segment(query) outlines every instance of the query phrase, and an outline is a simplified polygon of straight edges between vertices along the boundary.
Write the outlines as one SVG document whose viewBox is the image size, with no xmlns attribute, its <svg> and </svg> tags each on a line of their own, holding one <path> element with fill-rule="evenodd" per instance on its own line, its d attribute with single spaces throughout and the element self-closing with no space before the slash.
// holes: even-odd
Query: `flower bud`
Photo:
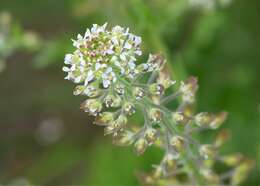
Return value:
<svg viewBox="0 0 260 186">
<path fill-rule="evenodd" d="M 156 130 L 152 128 L 148 128 L 145 132 L 145 138 L 149 145 L 154 143 L 156 141 L 157 137 L 157 131 Z"/>
<path fill-rule="evenodd" d="M 206 159 L 213 159 L 216 155 L 217 152 L 216 151 L 215 147 L 213 145 L 205 144 L 206 145 L 201 145 L 201 148 L 200 146 L 199 152 L 201 155 L 202 156 Z"/>
<path fill-rule="evenodd" d="M 125 88 L 123 84 L 117 83 L 115 86 L 115 91 L 118 93 L 116 94 L 123 95 L 125 91 Z"/>
<path fill-rule="evenodd" d="M 160 122 L 161 121 L 163 117 L 163 113 L 158 109 L 152 108 L 151 110 L 150 108 L 149 114 L 149 118 L 154 122 Z"/>
<path fill-rule="evenodd" d="M 156 179 L 158 179 L 162 177 L 164 173 L 163 167 L 161 166 L 157 166 L 154 171 L 153 173 L 153 177 Z"/>
<path fill-rule="evenodd" d="M 174 121 L 178 124 L 184 124 L 188 123 L 189 120 L 187 116 L 184 116 L 186 115 L 182 112 L 173 112 L 172 115 L 173 122 Z"/>
<path fill-rule="evenodd" d="M 133 103 L 129 102 L 125 102 L 123 106 L 123 110 L 125 114 L 130 115 L 134 114 L 135 113 L 135 109 Z"/>
<path fill-rule="evenodd" d="M 79 86 L 76 86 L 73 92 L 73 95 L 77 96 L 75 95 L 79 95 L 83 94 L 83 93 L 86 88 L 86 87 L 82 85 L 77 85 Z"/>
<path fill-rule="evenodd" d="M 180 91 L 182 94 L 182 98 L 184 102 L 193 103 L 195 98 L 195 94 L 198 88 L 197 82 L 197 78 L 193 77 L 190 77 L 189 79 L 184 82 L 181 82 Z"/>
<path fill-rule="evenodd" d="M 226 165 L 231 166 L 236 166 L 242 161 L 243 157 L 243 155 L 239 154 L 234 154 L 230 155 L 227 155 L 223 157 L 222 156 L 222 160 Z"/>
<path fill-rule="evenodd" d="M 162 95 L 164 93 L 164 89 L 165 90 L 163 85 L 162 84 L 154 83 L 150 85 L 149 88 L 149 92 L 153 95 Z"/>
<path fill-rule="evenodd" d="M 185 139 L 183 137 L 179 136 L 173 136 L 170 140 L 170 144 L 176 151 L 181 152 L 184 150 L 185 144 Z"/>
<path fill-rule="evenodd" d="M 121 146 L 127 146 L 131 144 L 133 142 L 134 138 L 133 139 L 134 134 L 132 132 L 128 131 L 124 131 L 124 132 L 119 133 L 119 135 L 114 136 L 113 139 L 113 144 Z"/>
<path fill-rule="evenodd" d="M 136 142 L 134 146 L 135 151 L 137 155 L 139 155 L 143 154 L 146 149 L 148 145 L 147 141 L 143 138 L 139 138 Z"/>
<path fill-rule="evenodd" d="M 119 107 L 121 104 L 121 100 L 120 96 L 115 96 L 111 94 L 108 94 L 105 98 L 104 100 L 106 107 Z"/>
<path fill-rule="evenodd" d="M 139 87 L 135 87 L 133 91 L 133 93 L 136 99 L 139 100 L 144 97 L 145 93 L 143 89 Z"/>
<path fill-rule="evenodd" d="M 107 125 L 114 120 L 114 114 L 110 112 L 104 112 L 100 114 L 96 117 L 95 122 L 95 124 L 105 126 Z"/>
<path fill-rule="evenodd" d="M 231 179 L 231 185 L 237 185 L 244 181 L 252 168 L 254 167 L 255 163 L 253 160 L 248 160 L 250 159 L 246 160 L 239 165 L 239 166 L 235 168 L 234 173 Z"/>
<path fill-rule="evenodd" d="M 161 54 L 150 54 L 147 62 L 149 65 L 149 71 L 159 70 L 162 69 L 162 68 L 164 65 L 166 61 L 162 56 Z"/>
<path fill-rule="evenodd" d="M 92 115 L 96 116 L 102 109 L 102 102 L 101 104 L 100 100 L 96 99 L 89 99 L 87 100 L 82 103 L 80 108 L 86 112 L 88 112 Z"/>
<path fill-rule="evenodd" d="M 218 147 L 222 146 L 224 144 L 229 140 L 230 136 L 230 132 L 227 130 L 223 130 L 219 132 L 216 137 L 214 143 L 215 146 Z"/>
<path fill-rule="evenodd" d="M 226 120 L 227 116 L 227 112 L 221 112 L 215 115 L 210 123 L 210 127 L 213 129 L 215 129 L 219 128 L 221 124 L 224 124 L 222 123 Z"/>
<path fill-rule="evenodd" d="M 197 114 L 195 117 L 195 122 L 198 126 L 203 127 L 207 127 L 210 123 L 212 119 L 212 115 L 206 112 L 204 112 Z"/>
<path fill-rule="evenodd" d="M 166 154 L 166 155 L 163 160 L 163 163 L 167 172 L 171 172 L 175 170 L 177 167 L 177 162 L 173 155 L 171 154 Z"/>
<path fill-rule="evenodd" d="M 89 97 L 93 98 L 91 97 L 97 97 L 99 94 L 100 96 L 101 90 L 95 86 L 91 84 L 87 86 L 84 90 L 83 94 L 88 96 Z"/>
<path fill-rule="evenodd" d="M 202 168 L 201 173 L 205 179 L 209 182 L 213 184 L 218 184 L 220 180 L 220 177 L 215 173 L 209 169 L 203 169 Z"/>
</svg>

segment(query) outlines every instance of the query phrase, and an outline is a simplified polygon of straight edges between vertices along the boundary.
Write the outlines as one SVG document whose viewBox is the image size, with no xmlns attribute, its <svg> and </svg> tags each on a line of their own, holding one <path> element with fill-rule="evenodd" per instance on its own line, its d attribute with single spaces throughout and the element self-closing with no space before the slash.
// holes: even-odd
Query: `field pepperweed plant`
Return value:
<svg viewBox="0 0 260 186">
<path fill-rule="evenodd" d="M 141 46 L 141 38 L 129 32 L 129 30 L 116 25 L 110 30 L 106 29 L 107 23 L 102 26 L 94 24 L 92 28 L 87 30 L 83 37 L 80 33 L 75 41 L 73 39 L 74 52 L 65 56 L 65 66 L 63 70 L 68 74 L 65 78 L 77 84 L 74 91 L 74 95 L 81 95 L 89 97 L 81 105 L 82 110 L 94 116 L 96 125 L 104 126 L 105 135 L 111 134 L 113 138 L 113 143 L 124 146 L 133 144 L 135 152 L 140 156 L 149 146 L 154 145 L 164 150 L 165 154 L 161 161 L 150 174 L 143 174 L 139 177 L 145 185 L 198 185 L 202 186 L 217 185 L 238 185 L 245 179 L 254 162 L 240 154 L 220 155 L 217 150 L 229 139 L 229 133 L 225 130 L 218 133 L 212 144 L 201 144 L 196 137 L 198 133 L 208 129 L 217 130 L 227 117 L 226 111 L 214 114 L 203 112 L 194 115 L 190 109 L 195 100 L 195 95 L 198 88 L 196 77 L 192 77 L 178 83 L 171 79 L 169 74 L 164 66 L 167 61 L 159 54 L 150 54 L 146 63 L 137 63 L 137 57 L 142 55 Z M 134 126 L 128 123 L 129 116 L 138 112 L 143 114 L 143 125 Z M 167 106 L 173 101 L 180 102 L 179 106 L 173 110 Z M 172 92 L 171 86 L 175 86 L 176 91 Z M 217 169 L 217 163 L 222 167 Z"/>
</svg>

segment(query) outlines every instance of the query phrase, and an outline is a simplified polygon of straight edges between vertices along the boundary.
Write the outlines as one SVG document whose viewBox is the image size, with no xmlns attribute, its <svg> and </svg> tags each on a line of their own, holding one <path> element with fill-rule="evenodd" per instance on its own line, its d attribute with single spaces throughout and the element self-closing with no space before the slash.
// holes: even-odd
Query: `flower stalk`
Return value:
<svg viewBox="0 0 260 186">
<path fill-rule="evenodd" d="M 94 25 L 92 28 L 87 30 L 84 36 L 78 35 L 77 40 L 73 40 L 73 44 L 76 49 L 74 52 L 65 56 L 65 62 L 66 66 L 63 69 L 68 75 L 64 78 L 72 81 L 77 84 L 73 95 L 81 95 L 89 97 L 81 104 L 81 109 L 96 117 L 95 124 L 103 126 L 105 135 L 112 135 L 114 144 L 125 146 L 133 144 L 135 153 L 139 155 L 143 154 L 149 146 L 154 145 L 158 146 L 166 152 L 161 162 L 157 165 L 152 173 L 141 176 L 142 183 L 149 185 L 165 185 L 169 184 L 206 186 L 213 185 L 226 185 L 231 184 L 236 185 L 242 182 L 245 176 L 253 165 L 252 161 L 247 160 L 245 157 L 230 156 L 221 156 L 218 150 L 225 142 L 227 138 L 227 133 L 220 133 L 213 144 L 202 144 L 194 137 L 199 132 L 205 130 L 214 130 L 220 127 L 227 117 L 227 112 L 222 112 L 215 114 L 204 112 L 193 114 L 190 109 L 195 101 L 195 96 L 198 89 L 197 78 L 191 77 L 185 81 L 181 81 L 179 87 L 176 87 L 177 91 L 172 92 L 171 86 L 175 86 L 176 81 L 172 80 L 165 67 L 166 60 L 159 54 L 150 54 L 146 63 L 138 63 L 137 57 L 143 54 L 140 47 L 141 43 L 141 37 L 133 35 L 130 31 L 119 26 L 114 27 L 110 30 L 106 29 L 107 23 L 102 26 Z M 135 125 L 129 124 L 129 116 L 138 112 L 142 114 L 144 121 L 143 125 Z M 226 164 L 230 169 L 225 173 L 217 174 L 213 167 L 218 163 Z M 175 101 L 180 102 L 179 106 L 174 109 L 167 107 L 167 104 Z"/>
</svg>

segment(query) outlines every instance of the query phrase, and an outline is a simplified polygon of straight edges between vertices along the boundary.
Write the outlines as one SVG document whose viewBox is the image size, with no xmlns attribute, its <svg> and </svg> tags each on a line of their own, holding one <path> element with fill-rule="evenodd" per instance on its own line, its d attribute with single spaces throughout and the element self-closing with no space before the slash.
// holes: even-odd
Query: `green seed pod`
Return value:
<svg viewBox="0 0 260 186">
<path fill-rule="evenodd" d="M 147 141 L 143 138 L 139 138 L 136 142 L 134 146 L 135 151 L 137 155 L 139 155 L 143 154 L 146 149 L 148 145 Z"/>
<path fill-rule="evenodd" d="M 173 136 L 170 140 L 170 144 L 176 151 L 181 152 L 185 149 L 185 139 L 183 137 L 179 136 Z"/>
<path fill-rule="evenodd" d="M 114 121 L 114 114 L 110 112 L 104 112 L 100 114 L 96 117 L 95 122 L 95 124 L 105 126 L 109 125 L 110 122 Z"/>
<path fill-rule="evenodd" d="M 90 113 L 92 115 L 96 116 L 102 109 L 102 104 L 100 100 L 96 99 L 89 99 L 87 100 L 82 103 L 80 108 L 86 112 Z"/>
<path fill-rule="evenodd" d="M 206 145 L 201 145 L 200 149 L 199 150 L 199 151 L 201 155 L 202 156 L 206 159 L 213 159 L 216 155 L 217 152 L 215 147 L 213 145 L 205 144 Z"/>
</svg>

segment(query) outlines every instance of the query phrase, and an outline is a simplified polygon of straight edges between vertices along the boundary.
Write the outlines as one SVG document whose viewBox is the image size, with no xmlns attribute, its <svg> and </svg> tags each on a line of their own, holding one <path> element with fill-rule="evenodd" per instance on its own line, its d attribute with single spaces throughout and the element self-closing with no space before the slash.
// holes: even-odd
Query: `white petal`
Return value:
<svg viewBox="0 0 260 186">
<path fill-rule="evenodd" d="M 70 72 L 71 71 L 69 67 L 64 66 L 62 69 L 64 72 Z"/>
</svg>

